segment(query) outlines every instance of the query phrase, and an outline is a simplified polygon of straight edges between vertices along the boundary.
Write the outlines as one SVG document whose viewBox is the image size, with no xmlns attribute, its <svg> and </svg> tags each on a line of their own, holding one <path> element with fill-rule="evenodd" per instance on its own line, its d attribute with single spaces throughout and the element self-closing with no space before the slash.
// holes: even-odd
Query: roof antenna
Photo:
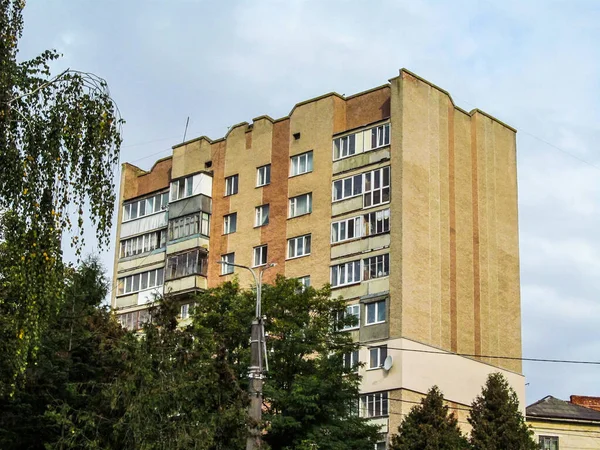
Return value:
<svg viewBox="0 0 600 450">
<path fill-rule="evenodd" d="M 181 142 L 185 142 L 188 128 L 189 122 L 189 117 L 188 115 L 186 122 L 183 138 L 183 141 Z"/>
</svg>

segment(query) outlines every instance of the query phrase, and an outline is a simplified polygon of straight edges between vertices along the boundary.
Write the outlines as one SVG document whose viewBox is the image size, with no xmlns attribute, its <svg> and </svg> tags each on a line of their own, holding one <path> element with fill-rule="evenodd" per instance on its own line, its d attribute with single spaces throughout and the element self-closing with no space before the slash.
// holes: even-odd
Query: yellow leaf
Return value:
<svg viewBox="0 0 600 450">
<path fill-rule="evenodd" d="M 24 334 L 24 330 L 22 329 L 21 328 L 19 335 L 19 339 L 23 339 Z"/>
</svg>

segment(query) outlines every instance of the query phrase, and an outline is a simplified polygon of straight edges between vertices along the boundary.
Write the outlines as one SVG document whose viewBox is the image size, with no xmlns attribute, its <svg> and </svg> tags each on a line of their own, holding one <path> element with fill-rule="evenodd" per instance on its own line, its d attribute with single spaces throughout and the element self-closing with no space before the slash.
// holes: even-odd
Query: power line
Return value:
<svg viewBox="0 0 600 450">
<path fill-rule="evenodd" d="M 455 356 L 459 356 L 475 358 L 484 358 L 497 359 L 521 361 L 553 363 L 570 364 L 600 365 L 600 361 L 574 360 L 553 359 L 520 357 L 496 355 L 484 355 L 464 353 L 457 353 L 432 350 L 416 349 L 392 347 L 387 346 L 387 350 L 392 350 L 409 352 L 433 354 Z M 374 348 L 381 347 L 378 345 L 360 344 L 361 347 Z"/>
</svg>

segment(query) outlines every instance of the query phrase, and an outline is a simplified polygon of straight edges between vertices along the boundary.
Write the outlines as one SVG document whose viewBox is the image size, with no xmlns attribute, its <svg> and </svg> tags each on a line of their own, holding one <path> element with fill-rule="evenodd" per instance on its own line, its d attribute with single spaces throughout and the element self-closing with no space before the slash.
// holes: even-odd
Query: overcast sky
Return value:
<svg viewBox="0 0 600 450">
<path fill-rule="evenodd" d="M 294 103 L 332 91 L 348 95 L 386 83 L 403 66 L 450 92 L 458 106 L 468 110 L 477 107 L 517 128 L 524 357 L 600 360 L 600 152 L 594 142 L 600 142 L 600 4 L 596 0 L 534 1 L 511 0 L 393 1 L 323 1 L 63 0 L 28 0 L 20 55 L 25 59 L 53 46 L 64 54 L 56 71 L 68 67 L 96 73 L 106 79 L 126 121 L 121 159 L 149 169 L 155 160 L 170 154 L 170 147 L 182 140 L 186 118 L 191 117 L 187 139 L 200 135 L 221 138 L 229 126 L 265 114 L 277 118 L 288 114 Z M 549 394 L 567 400 L 570 394 L 599 395 L 600 366 L 524 363 L 527 380 L 527 405 Z M 105 265 L 112 271 L 112 249 L 102 254 Z"/>
</svg>

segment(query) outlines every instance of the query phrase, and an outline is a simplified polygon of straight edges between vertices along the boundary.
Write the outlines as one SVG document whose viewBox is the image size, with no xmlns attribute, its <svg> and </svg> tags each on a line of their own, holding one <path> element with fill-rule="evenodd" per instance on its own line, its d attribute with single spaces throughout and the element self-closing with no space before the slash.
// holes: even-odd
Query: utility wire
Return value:
<svg viewBox="0 0 600 450">
<path fill-rule="evenodd" d="M 460 353 L 446 352 L 434 350 L 412 349 L 407 348 L 391 347 L 388 346 L 387 349 L 399 351 L 420 353 L 467 357 L 476 358 L 484 358 L 497 359 L 521 361 L 553 363 L 570 364 L 600 365 L 600 361 L 574 360 L 553 359 L 520 357 L 496 355 L 484 355 L 464 353 Z M 363 347 L 372 348 L 382 347 L 380 345 L 358 344 Z"/>
</svg>

